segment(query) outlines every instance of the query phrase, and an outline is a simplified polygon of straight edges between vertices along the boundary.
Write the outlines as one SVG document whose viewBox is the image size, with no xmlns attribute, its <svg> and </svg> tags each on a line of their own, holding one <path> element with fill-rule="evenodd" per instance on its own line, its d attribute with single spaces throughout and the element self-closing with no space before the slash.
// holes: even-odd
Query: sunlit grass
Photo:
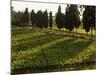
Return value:
<svg viewBox="0 0 100 75">
<path fill-rule="evenodd" d="M 36 68 L 42 66 L 58 65 L 63 66 L 67 64 L 70 65 L 75 64 L 79 64 L 93 62 L 95 61 L 95 53 L 96 51 L 95 40 L 84 39 L 73 37 L 64 36 L 59 34 L 53 33 L 42 31 L 31 30 L 30 28 L 24 28 L 19 27 L 21 28 L 12 28 L 12 66 L 12 70 L 19 69 L 31 68 L 29 69 Z M 83 68 L 81 65 L 80 68 L 81 69 L 91 69 L 95 68 L 95 65 L 91 65 L 91 63 L 88 68 L 88 66 Z M 70 70 L 74 70 L 72 66 L 68 69 L 67 65 L 66 68 L 62 69 L 60 66 L 59 70 Z M 54 71 L 58 70 L 56 69 L 52 70 Z M 77 67 L 75 68 L 80 67 L 79 66 L 75 66 Z M 44 55 L 43 53 L 44 51 Z M 45 58 L 44 56 L 45 54 Z M 46 58 L 47 60 L 45 60 Z M 47 62 L 48 61 L 48 64 Z"/>
</svg>

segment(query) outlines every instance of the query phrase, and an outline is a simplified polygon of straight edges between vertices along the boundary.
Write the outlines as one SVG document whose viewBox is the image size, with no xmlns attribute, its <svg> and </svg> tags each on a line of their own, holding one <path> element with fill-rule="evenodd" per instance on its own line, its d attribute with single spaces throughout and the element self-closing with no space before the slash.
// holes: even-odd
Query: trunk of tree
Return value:
<svg viewBox="0 0 100 75">
<path fill-rule="evenodd" d="M 32 26 L 32 31 L 34 28 L 32 24 Z"/>
<path fill-rule="evenodd" d="M 69 36 L 71 36 L 71 31 L 69 31 Z"/>
<path fill-rule="evenodd" d="M 73 30 L 73 38 L 74 36 L 74 28 Z"/>
<path fill-rule="evenodd" d="M 91 27 L 91 38 L 92 40 L 93 31 L 93 27 Z"/>
<path fill-rule="evenodd" d="M 86 37 L 88 37 L 88 32 L 86 32 Z"/>
<path fill-rule="evenodd" d="M 77 33 L 77 27 L 76 29 L 76 35 Z"/>
<path fill-rule="evenodd" d="M 60 30 L 60 35 L 61 33 L 61 28 Z"/>
<path fill-rule="evenodd" d="M 52 30 L 51 26 L 50 28 L 50 32 Z"/>
<path fill-rule="evenodd" d="M 52 28 L 50 26 L 49 32 L 53 31 L 52 30 Z"/>
</svg>

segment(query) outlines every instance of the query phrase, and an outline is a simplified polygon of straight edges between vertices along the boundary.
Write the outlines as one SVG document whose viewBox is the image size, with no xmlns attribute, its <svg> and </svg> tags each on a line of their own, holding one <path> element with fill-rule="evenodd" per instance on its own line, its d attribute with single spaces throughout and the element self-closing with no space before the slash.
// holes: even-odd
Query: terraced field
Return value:
<svg viewBox="0 0 100 75">
<path fill-rule="evenodd" d="M 16 74 L 19 73 L 29 73 L 44 72 L 63 71 L 80 70 L 94 69 L 96 68 L 95 64 L 96 54 L 96 44 L 94 39 L 87 39 L 75 37 L 71 37 L 64 35 L 56 34 L 56 31 L 55 33 L 51 33 L 50 31 L 33 30 L 29 28 L 25 27 L 13 27 L 12 30 L 12 37 L 11 41 L 12 43 L 11 48 L 12 46 L 12 56 L 11 54 L 12 59 L 11 70 L 12 68 L 12 73 Z"/>
</svg>

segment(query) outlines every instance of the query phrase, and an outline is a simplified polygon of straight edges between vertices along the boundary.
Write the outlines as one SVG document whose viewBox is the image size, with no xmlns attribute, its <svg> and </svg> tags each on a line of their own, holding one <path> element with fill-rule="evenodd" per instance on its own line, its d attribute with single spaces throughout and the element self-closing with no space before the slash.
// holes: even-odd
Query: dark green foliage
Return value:
<svg viewBox="0 0 100 75">
<path fill-rule="evenodd" d="M 19 25 L 20 27 L 21 23 L 21 18 L 23 14 L 23 13 L 19 11 L 19 12 L 12 11 L 11 17 L 12 21 L 11 20 L 12 25 Z"/>
<path fill-rule="evenodd" d="M 92 34 L 93 27 L 95 30 L 95 24 L 96 26 L 95 21 L 96 17 L 95 19 L 96 14 L 95 16 L 96 12 L 95 11 L 95 6 L 85 6 L 85 10 L 83 14 L 83 20 L 82 18 L 83 23 L 83 27 L 87 33 L 88 32 L 89 32 L 91 28 L 91 36 Z"/>
<path fill-rule="evenodd" d="M 30 17 L 33 28 L 34 27 L 36 22 L 36 19 L 34 10 L 32 10 L 30 14 Z"/>
<path fill-rule="evenodd" d="M 36 26 L 42 29 L 43 27 L 43 22 L 44 24 L 43 19 L 43 12 L 40 10 L 39 10 L 36 15 Z"/>
<path fill-rule="evenodd" d="M 88 10 L 90 10 L 88 5 L 87 7 L 86 5 L 85 10 L 83 14 L 83 19 L 82 20 L 83 24 L 83 28 L 84 28 L 86 32 L 89 32 L 90 30 L 89 17 L 89 15 L 90 11 Z"/>
<path fill-rule="evenodd" d="M 43 22 L 43 26 L 44 28 L 48 28 L 48 13 L 46 9 L 43 14 L 43 18 L 42 16 Z"/>
<path fill-rule="evenodd" d="M 26 8 L 25 11 L 22 16 L 22 20 L 21 21 L 23 25 L 29 24 L 29 15 L 28 8 Z"/>
<path fill-rule="evenodd" d="M 58 28 L 60 29 L 64 27 L 64 17 L 65 17 L 63 13 L 61 11 L 61 6 L 59 6 L 58 11 L 56 15 L 55 21 Z"/>
<path fill-rule="evenodd" d="M 65 14 L 65 28 L 68 29 L 70 30 L 68 31 L 72 31 L 74 27 L 73 22 L 73 9 L 72 11 L 73 7 L 74 6 L 69 5 L 71 6 L 67 5 L 66 11 Z"/>
<path fill-rule="evenodd" d="M 65 23 L 64 27 L 67 29 L 69 29 L 70 20 L 68 19 L 70 18 L 69 15 L 70 15 L 69 10 L 69 5 L 67 3 L 67 7 L 65 13 Z"/>
<path fill-rule="evenodd" d="M 77 28 L 79 28 L 80 24 L 81 24 L 79 15 L 78 6 L 76 5 L 74 5 L 74 9 L 73 10 L 74 12 L 73 16 L 74 22 L 73 22 L 76 29 L 76 34 L 77 32 Z"/>
<path fill-rule="evenodd" d="M 69 6 L 68 4 L 66 9 L 65 16 L 65 27 L 67 30 L 68 28 L 70 32 L 71 31 L 75 28 L 73 27 L 78 28 L 80 24 L 80 20 L 79 15 L 78 6 L 76 5 L 71 5 Z"/>
<path fill-rule="evenodd" d="M 92 16 L 91 21 L 91 26 L 92 24 L 91 28 L 92 26 L 95 30 L 96 28 L 96 7 L 95 6 L 91 6 L 91 18 Z"/>
<path fill-rule="evenodd" d="M 49 23 L 50 29 L 52 29 L 53 21 L 52 15 L 52 11 L 50 11 Z"/>
</svg>

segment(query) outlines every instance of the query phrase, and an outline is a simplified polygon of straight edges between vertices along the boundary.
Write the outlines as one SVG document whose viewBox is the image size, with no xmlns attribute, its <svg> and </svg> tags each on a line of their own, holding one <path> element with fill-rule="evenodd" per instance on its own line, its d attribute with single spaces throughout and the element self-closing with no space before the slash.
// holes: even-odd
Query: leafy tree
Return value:
<svg viewBox="0 0 100 75">
<path fill-rule="evenodd" d="M 95 31 L 96 27 L 96 7 L 95 6 L 91 6 L 91 27 L 95 28 L 94 29 Z"/>
<path fill-rule="evenodd" d="M 48 14 L 46 9 L 43 14 L 43 18 L 42 16 L 43 22 L 43 26 L 44 28 L 48 28 Z"/>
<path fill-rule="evenodd" d="M 64 27 L 67 29 L 69 29 L 69 27 L 71 21 L 69 15 L 70 17 L 69 8 L 70 7 L 68 3 L 66 8 L 65 15 L 65 22 Z M 70 31 L 71 30 L 69 30 L 69 31 Z"/>
<path fill-rule="evenodd" d="M 72 31 L 73 29 L 73 37 L 74 35 L 74 29 L 75 27 L 77 32 L 77 28 L 78 28 L 80 24 L 80 20 L 79 15 L 78 6 L 76 5 L 67 5 L 66 11 L 65 14 L 65 28 L 68 29 L 70 30 L 68 31 Z"/>
<path fill-rule="evenodd" d="M 68 31 L 72 31 L 74 28 L 74 18 L 73 20 L 74 16 L 74 10 L 73 12 L 74 7 L 75 6 L 71 5 L 67 8 L 66 13 L 65 21 L 66 27 L 66 28 L 70 30 Z"/>
<path fill-rule="evenodd" d="M 95 24 L 96 26 L 95 21 L 95 15 L 96 17 L 95 13 L 96 14 L 95 10 L 95 6 L 85 6 L 85 10 L 83 14 L 83 20 L 82 18 L 83 23 L 83 27 L 87 33 L 90 31 L 91 28 L 91 37 L 92 39 L 93 28 L 95 28 Z"/>
<path fill-rule="evenodd" d="M 17 25 L 21 25 L 21 18 L 23 14 L 23 12 L 19 12 L 21 11 L 17 12 L 16 17 L 16 23 Z"/>
<path fill-rule="evenodd" d="M 30 14 L 30 17 L 33 28 L 34 27 L 36 22 L 36 18 L 35 15 L 36 17 L 34 10 L 32 10 Z"/>
<path fill-rule="evenodd" d="M 22 22 L 21 20 L 22 24 L 24 24 L 24 25 L 29 23 L 29 15 L 28 8 L 26 8 L 25 11 L 22 16 Z"/>
<path fill-rule="evenodd" d="M 14 11 L 12 6 L 11 17 L 11 21 L 12 25 L 15 25 L 20 26 L 21 24 L 21 18 L 23 14 L 23 12 L 17 11 L 19 12 Z"/>
<path fill-rule="evenodd" d="M 43 27 L 43 22 L 44 24 L 43 19 L 43 12 L 40 10 L 39 10 L 36 15 L 36 26 L 42 29 Z"/>
<path fill-rule="evenodd" d="M 50 11 L 49 23 L 50 29 L 52 29 L 53 21 L 52 15 L 52 11 Z"/>
<path fill-rule="evenodd" d="M 14 11 L 12 6 L 11 17 L 11 23 L 12 25 L 16 25 L 16 15 L 18 13 Z"/>
<path fill-rule="evenodd" d="M 90 6 L 90 11 L 91 13 L 90 14 L 91 18 L 90 16 L 91 20 L 90 22 L 91 32 L 91 39 L 93 34 L 93 28 L 95 31 L 96 27 L 96 7 L 94 6 Z"/>
<path fill-rule="evenodd" d="M 66 11 L 65 14 L 65 28 L 68 29 L 70 30 L 68 31 L 72 31 L 74 27 L 72 19 L 73 15 L 73 13 L 71 5 L 67 5 Z"/>
<path fill-rule="evenodd" d="M 79 15 L 78 6 L 76 5 L 72 5 L 74 6 L 73 13 L 74 11 L 73 16 L 74 22 L 73 22 L 76 29 L 76 34 L 77 32 L 77 28 L 79 28 L 80 24 L 81 24 Z"/>
<path fill-rule="evenodd" d="M 61 11 L 61 6 L 58 7 L 58 12 L 57 12 L 55 20 L 57 27 L 61 30 L 62 27 L 63 29 L 64 25 L 64 15 Z"/>
<path fill-rule="evenodd" d="M 86 5 L 85 10 L 83 13 L 83 17 L 82 21 L 83 23 L 83 27 L 87 33 L 90 31 L 89 18 L 88 19 L 89 15 L 89 6 L 87 6 Z"/>
</svg>

